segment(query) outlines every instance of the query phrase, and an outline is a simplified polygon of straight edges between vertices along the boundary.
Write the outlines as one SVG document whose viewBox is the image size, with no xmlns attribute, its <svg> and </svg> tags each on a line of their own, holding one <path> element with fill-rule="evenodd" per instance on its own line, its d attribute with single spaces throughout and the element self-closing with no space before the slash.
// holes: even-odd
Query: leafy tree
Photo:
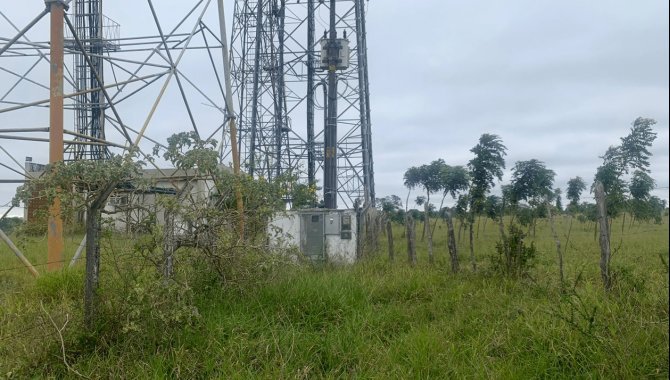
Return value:
<svg viewBox="0 0 670 380">
<path fill-rule="evenodd" d="M 317 201 L 317 197 L 316 188 L 314 185 L 302 184 L 298 183 L 293 185 L 290 192 L 290 196 L 292 203 L 292 208 L 295 209 L 315 207 Z"/>
<path fill-rule="evenodd" d="M 101 214 L 109 196 L 116 188 L 131 189 L 139 187 L 138 181 L 142 163 L 138 161 L 133 161 L 131 157 L 113 156 L 104 161 L 80 160 L 69 162 L 61 161 L 49 166 L 43 175 L 28 182 L 17 190 L 16 199 L 27 204 L 35 196 L 45 199 L 47 204 L 52 204 L 55 199 L 60 199 L 62 207 L 61 211 L 66 225 L 72 218 L 77 212 L 86 211 L 86 274 L 84 290 L 84 317 L 87 327 L 91 326 L 97 290 L 100 261 L 99 243 L 102 220 Z"/>
<path fill-rule="evenodd" d="M 512 211 L 517 206 L 513 195 L 512 184 L 501 185 L 502 196 L 501 198 L 502 204 L 501 209 L 504 211 L 506 207 Z"/>
<path fill-rule="evenodd" d="M 452 211 L 448 209 L 443 209 L 442 206 L 447 195 L 449 195 L 454 199 L 458 198 L 460 193 L 469 189 L 470 181 L 468 171 L 462 166 L 455 166 L 443 165 L 441 173 L 441 188 L 443 192 L 443 196 L 440 206 L 440 214 L 446 222 L 448 229 L 447 240 L 451 262 L 452 271 L 455 273 L 459 271 L 459 267 L 458 256 L 452 217 Z M 437 220 L 432 228 L 435 229 Z"/>
<path fill-rule="evenodd" d="M 652 126 L 656 124 L 655 120 L 647 118 L 638 117 L 633 123 L 629 135 L 621 139 L 621 150 L 623 163 L 628 167 L 640 170 L 645 172 L 649 172 L 649 159 L 651 155 L 649 149 L 658 135 L 652 130 Z"/>
<path fill-rule="evenodd" d="M 621 139 L 621 145 L 609 147 L 602 157 L 604 163 L 597 169 L 594 182 L 602 182 L 606 195 L 607 209 L 609 217 L 615 217 L 626 208 L 628 194 L 633 188 L 637 191 L 644 190 L 644 182 L 648 179 L 637 174 L 636 184 L 632 189 L 623 177 L 634 168 L 636 173 L 649 173 L 649 159 L 652 154 L 649 150 L 658 135 L 651 130 L 656 121 L 652 119 L 638 117 L 633 123 L 629 134 Z"/>
<path fill-rule="evenodd" d="M 553 170 L 547 169 L 543 162 L 535 159 L 526 161 L 520 161 L 516 163 L 512 171 L 512 196 L 515 203 L 521 201 L 527 202 L 532 209 L 533 215 L 532 220 L 533 230 L 535 226 L 535 219 L 546 211 L 546 203 L 554 197 L 553 185 L 555 174 Z"/>
<path fill-rule="evenodd" d="M 495 221 L 500 217 L 502 217 L 502 198 L 498 196 L 494 195 L 489 195 L 486 199 L 484 208 L 484 212 L 487 217 Z"/>
<path fill-rule="evenodd" d="M 466 223 L 468 216 L 468 204 L 470 203 L 468 194 L 461 194 L 458 198 L 455 207 L 455 214 L 460 222 L 460 226 L 463 227 Z"/>
<path fill-rule="evenodd" d="M 448 194 L 454 199 L 458 198 L 460 192 L 466 191 L 469 187 L 470 183 L 469 179 L 469 175 L 466 169 L 462 166 L 450 166 L 445 164 L 442 168 L 440 175 L 441 177 L 441 189 L 443 192 L 443 196 L 439 209 L 440 211 Z"/>
<path fill-rule="evenodd" d="M 608 161 L 598 168 L 595 177 L 594 186 L 596 182 L 602 182 L 607 198 L 607 212 L 610 217 L 616 217 L 624 209 L 626 202 L 626 181 L 622 178 L 623 174 L 623 171 L 617 163 L 613 161 Z"/>
<path fill-rule="evenodd" d="M 569 205 L 569 209 L 575 208 L 579 203 L 581 196 L 582 192 L 586 189 L 586 184 L 581 177 L 577 176 L 578 177 L 572 178 L 568 181 L 567 195 L 566 196 L 570 201 Z"/>
<path fill-rule="evenodd" d="M 476 156 L 468 162 L 471 180 L 471 205 L 479 205 L 483 204 L 486 195 L 495 185 L 495 179 L 502 180 L 503 172 L 505 168 L 505 162 L 506 148 L 503 144 L 499 136 L 491 134 L 483 134 L 480 138 L 478 144 L 470 150 Z"/>
<path fill-rule="evenodd" d="M 420 210 L 414 209 L 409 209 L 406 214 L 406 217 L 415 220 L 422 220 L 423 218 L 423 214 Z"/>
<path fill-rule="evenodd" d="M 403 178 L 404 180 L 404 184 L 408 189 L 408 193 L 407 197 L 406 206 L 407 208 L 409 205 L 409 198 L 412 190 L 413 190 L 420 185 L 422 175 L 420 167 L 411 167 L 405 171 Z"/>
<path fill-rule="evenodd" d="M 665 205 L 665 201 L 661 200 L 657 197 L 651 196 L 651 191 L 655 186 L 655 181 L 645 172 L 637 169 L 633 174 L 629 187 L 631 198 L 628 203 L 629 209 L 634 218 L 638 220 L 653 220 L 658 223 L 660 223 Z"/>
<path fill-rule="evenodd" d="M 427 165 L 423 165 L 417 168 L 410 168 L 405 174 L 405 183 L 408 188 L 412 189 L 416 187 L 422 187 L 426 195 L 425 202 L 423 202 L 425 215 L 424 224 L 424 235 L 428 232 L 428 253 L 430 262 L 433 263 L 432 234 L 430 227 L 430 195 L 437 192 L 442 189 L 442 175 L 446 165 L 443 159 L 438 159 Z"/>
<path fill-rule="evenodd" d="M 478 144 L 470 150 L 476 156 L 468 162 L 471 181 L 469 204 L 470 209 L 469 228 L 470 251 L 473 270 L 476 270 L 476 263 L 474 255 L 473 229 L 475 214 L 481 211 L 485 202 L 486 196 L 491 189 L 495 186 L 495 179 L 502 180 L 503 172 L 505 168 L 505 163 L 506 147 L 504 146 L 500 137 L 493 134 L 483 134 L 480 138 Z"/>
<path fill-rule="evenodd" d="M 405 210 L 404 212 L 403 207 L 402 201 L 400 197 L 396 195 L 391 195 L 377 200 L 377 204 L 380 210 L 386 214 L 390 220 L 399 223 L 404 223 Z"/>
<path fill-rule="evenodd" d="M 7 234 L 11 234 L 14 229 L 24 224 L 23 218 L 19 217 L 4 217 L 6 218 L 0 220 L 0 230 L 2 230 Z"/>
<path fill-rule="evenodd" d="M 650 195 L 651 191 L 655 186 L 655 181 L 644 171 L 640 170 L 636 170 L 633 174 L 629 187 L 629 191 L 632 198 L 636 200 L 643 200 L 647 199 Z"/>
<path fill-rule="evenodd" d="M 377 200 L 378 207 L 384 212 L 390 213 L 394 212 L 399 209 L 403 207 L 402 201 L 400 197 L 396 195 L 391 195 Z"/>
<path fill-rule="evenodd" d="M 536 205 L 543 202 L 547 199 L 551 199 L 553 195 L 553 183 L 555 175 L 554 171 L 546 168 L 545 164 L 541 161 L 534 159 L 526 161 L 518 161 L 515 165 L 512 171 L 512 193 L 515 201 L 525 201 L 532 205 Z"/>
<path fill-rule="evenodd" d="M 452 166 L 446 165 L 442 168 L 441 177 L 441 186 L 445 195 L 448 194 L 455 200 L 460 192 L 468 190 L 470 183 L 470 179 L 468 171 L 462 166 Z"/>
<path fill-rule="evenodd" d="M 559 213 L 563 211 L 562 200 L 562 191 L 560 188 L 556 188 L 553 195 L 555 203 L 555 207 Z"/>
<path fill-rule="evenodd" d="M 202 140 L 195 131 L 174 134 L 167 139 L 167 148 L 163 154 L 163 158 L 169 161 L 178 169 L 187 170 L 192 168 L 196 168 L 203 172 L 211 172 L 217 170 L 218 164 L 218 153 L 216 152 L 217 140 Z M 156 145 L 153 150 L 154 156 L 158 156 L 162 146 Z"/>
</svg>

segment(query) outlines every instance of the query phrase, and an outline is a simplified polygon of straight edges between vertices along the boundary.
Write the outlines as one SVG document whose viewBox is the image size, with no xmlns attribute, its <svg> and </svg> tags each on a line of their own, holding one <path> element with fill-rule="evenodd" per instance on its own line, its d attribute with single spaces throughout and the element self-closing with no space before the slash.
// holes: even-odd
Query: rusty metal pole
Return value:
<svg viewBox="0 0 670 380">
<path fill-rule="evenodd" d="M 225 90 L 225 98 L 227 114 L 229 121 L 231 149 L 232 150 L 233 168 L 236 179 L 235 187 L 237 211 L 239 215 L 238 228 L 239 239 L 244 241 L 245 229 L 245 225 L 244 204 L 241 189 L 240 179 L 241 172 L 237 138 L 237 130 L 234 110 L 232 96 L 232 86 L 231 82 L 229 50 L 226 27 L 225 19 L 224 0 L 218 0 L 218 8 L 220 32 L 220 37 L 222 45 L 222 53 L 224 70 Z"/>
<path fill-rule="evenodd" d="M 63 111 L 64 100 L 63 95 L 63 72 L 64 50 L 64 14 L 66 6 L 64 0 L 45 0 L 45 4 L 50 8 L 51 25 L 50 40 L 50 98 L 49 161 L 51 165 L 63 161 L 64 154 L 63 135 L 63 126 L 64 122 Z M 48 230 L 48 271 L 60 270 L 63 265 L 64 252 L 63 225 L 60 199 L 56 198 L 49 209 Z"/>
</svg>

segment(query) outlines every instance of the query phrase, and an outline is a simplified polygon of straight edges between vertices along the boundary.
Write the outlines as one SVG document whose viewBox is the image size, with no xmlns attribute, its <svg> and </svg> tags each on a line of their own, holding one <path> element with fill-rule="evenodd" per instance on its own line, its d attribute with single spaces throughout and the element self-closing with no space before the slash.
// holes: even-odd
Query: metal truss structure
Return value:
<svg viewBox="0 0 670 380">
<path fill-rule="evenodd" d="M 177 5 L 161 3 L 162 8 L 157 8 L 154 0 L 147 0 L 139 4 L 132 0 L 104 3 L 121 13 L 141 21 L 140 34 L 121 37 L 121 25 L 102 14 L 102 0 L 47 0 L 47 8 L 41 12 L 22 30 L 18 27 L 8 9 L 0 9 L 0 145 L 8 161 L 0 158 L 2 183 L 21 183 L 27 178 L 23 165 L 16 156 L 27 151 L 35 155 L 45 149 L 35 149 L 33 143 L 47 143 L 50 139 L 39 135 L 49 132 L 52 126 L 43 127 L 52 93 L 47 76 L 52 65 L 51 46 L 48 22 L 40 22 L 49 12 L 49 4 L 55 2 L 69 6 L 64 16 L 63 55 L 72 59 L 65 60 L 63 92 L 64 134 L 71 137 L 63 142 L 67 160 L 103 159 L 112 154 L 126 154 L 131 146 L 138 148 L 144 160 L 155 145 L 165 148 L 166 138 L 173 133 L 194 132 L 203 140 L 227 141 L 225 123 L 232 114 L 225 105 L 223 48 L 228 45 L 222 43 L 222 0 L 217 13 L 216 0 L 194 0 L 181 2 Z M 158 15 L 179 13 L 177 19 L 163 20 Z M 168 97 L 171 107 L 160 107 Z M 31 40 L 28 35 L 38 35 L 39 41 Z M 221 152 L 231 148 L 220 143 Z M 118 11 L 124 6 L 133 12 Z M 16 148 L 2 141 L 12 141 Z M 161 161 L 146 160 L 155 165 Z M 18 174 L 22 179 L 8 178 Z M 160 127 L 148 128 L 155 123 Z M 177 6 L 182 9 L 169 11 Z"/>
<path fill-rule="evenodd" d="M 39 162 L 41 149 L 36 149 L 34 143 L 48 143 L 51 137 L 39 135 L 53 130 L 51 125 L 45 127 L 52 91 L 46 75 L 52 67 L 48 24 L 42 21 L 54 2 L 70 8 L 64 15 L 63 53 L 66 57 L 63 79 L 64 144 L 65 160 L 103 159 L 112 154 L 126 154 L 132 146 L 145 158 L 154 146 L 165 147 L 167 136 L 179 132 L 193 132 L 203 139 L 218 140 L 221 162 L 230 161 L 232 149 L 226 122 L 236 117 L 240 135 L 238 148 L 245 168 L 251 174 L 271 180 L 284 173 L 296 174 L 306 183 L 319 186 L 325 162 L 324 133 L 328 118 L 327 70 L 321 70 L 321 36 L 330 30 L 328 19 L 334 9 L 337 35 L 349 39 L 350 53 L 348 68 L 337 71 L 337 195 L 341 207 L 352 207 L 357 200 L 367 205 L 375 204 L 365 26 L 364 0 L 337 0 L 337 9 L 324 0 L 235 0 L 229 62 L 224 56 L 228 48 L 222 0 L 191 0 L 166 5 L 177 10 L 156 9 L 155 0 L 104 2 L 108 7 L 132 9 L 132 18 L 142 22 L 129 36 L 121 36 L 121 25 L 103 15 L 103 0 L 47 0 L 47 7 L 21 30 L 8 9 L 0 9 L 0 146 L 0 183 L 20 183 L 28 179 L 21 154 L 29 151 Z M 231 64 L 232 91 L 224 91 L 224 68 Z M 128 12 L 117 12 L 113 17 L 121 23 L 127 23 Z M 158 15 L 167 13 L 180 15 L 177 19 L 164 20 Z M 145 160 L 156 167 L 160 160 Z M 235 101 L 226 102 L 231 93 Z M 170 107 L 160 105 L 169 101 Z"/>
<path fill-rule="evenodd" d="M 326 40 L 332 24 L 327 21 L 333 16 L 335 30 L 338 36 L 349 40 L 349 66 L 337 72 L 337 130 L 336 157 L 337 198 L 346 209 L 358 202 L 373 206 L 375 197 L 371 139 L 371 129 L 364 0 L 317 1 L 313 0 L 235 0 L 231 43 L 232 75 L 240 135 L 239 146 L 243 166 L 251 175 L 271 179 L 285 173 L 298 175 L 310 184 L 317 185 L 324 172 L 326 153 L 324 143 L 328 121 L 328 70 L 321 69 L 321 42 Z"/>
<path fill-rule="evenodd" d="M 105 101 L 96 72 L 104 82 L 104 57 L 105 53 L 118 51 L 120 47 L 120 25 L 101 13 L 102 2 L 98 0 L 80 0 L 73 3 L 74 30 L 82 44 L 82 49 L 77 45 L 72 33 L 68 33 L 65 42 L 66 46 L 76 53 L 73 54 L 73 68 L 75 82 L 80 93 L 74 98 L 75 118 L 75 131 L 82 135 L 101 140 L 105 140 Z M 76 160 L 85 159 L 101 160 L 109 156 L 107 147 L 103 145 L 72 145 L 69 153 L 70 159 Z M 85 53 L 89 55 L 93 66 L 89 67 Z"/>
</svg>

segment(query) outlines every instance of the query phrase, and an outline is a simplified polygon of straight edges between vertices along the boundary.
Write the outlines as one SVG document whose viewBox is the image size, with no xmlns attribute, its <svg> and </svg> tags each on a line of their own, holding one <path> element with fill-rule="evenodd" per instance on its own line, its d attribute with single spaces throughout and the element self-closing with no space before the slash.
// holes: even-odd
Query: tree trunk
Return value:
<svg viewBox="0 0 670 380">
<path fill-rule="evenodd" d="M 95 304 L 99 277 L 100 255 L 99 243 L 100 231 L 100 210 L 88 206 L 86 218 L 86 235 L 87 237 L 86 244 L 85 277 L 84 302 L 84 321 L 87 328 L 92 328 L 95 314 Z"/>
<path fill-rule="evenodd" d="M 393 236 L 392 225 L 391 221 L 387 221 L 386 224 L 386 232 L 388 243 L 388 245 L 389 261 L 393 262 L 394 260 L 394 245 Z"/>
<path fill-rule="evenodd" d="M 504 222 L 505 208 L 505 204 L 503 200 L 499 218 L 497 222 L 501 239 L 503 250 L 503 254 L 505 255 L 505 259 L 510 256 L 509 251 L 509 245 L 507 244 L 507 240 L 505 230 Z M 510 225 L 514 224 L 513 223 L 514 218 L 513 214 L 510 221 Z"/>
<path fill-rule="evenodd" d="M 609 290 L 611 287 L 610 262 L 611 255 L 609 230 L 606 206 L 606 201 L 604 189 L 602 183 L 598 182 L 596 184 L 595 193 L 598 211 L 598 217 L 600 228 L 599 240 L 601 252 L 600 265 L 601 275 L 605 290 Z"/>
<path fill-rule="evenodd" d="M 506 242 L 506 235 L 504 225 L 503 217 L 501 216 L 498 221 L 499 232 L 501 237 L 501 241 L 503 242 L 502 246 L 504 251 L 505 257 L 509 257 L 508 246 L 509 246 Z"/>
<path fill-rule="evenodd" d="M 435 229 L 438 222 L 440 218 L 436 218 L 436 219 L 431 228 L 431 234 L 434 234 Z M 441 201 L 440 206 L 438 210 L 438 213 L 441 213 L 445 198 L 446 198 L 446 194 L 444 194 Z"/>
<path fill-rule="evenodd" d="M 409 189 L 408 192 L 406 199 L 405 206 L 405 225 L 409 217 L 408 207 L 409 205 L 409 200 L 411 193 L 411 189 Z M 405 226 L 407 228 L 403 229 L 402 239 L 403 238 L 407 239 L 408 237 L 406 232 L 407 232 L 408 229 L 406 224 Z"/>
<path fill-rule="evenodd" d="M 378 252 L 379 248 L 379 237 L 381 233 L 382 227 L 382 220 L 381 215 L 376 209 L 372 209 L 374 217 L 373 218 L 374 222 L 373 237 L 373 241 L 374 253 Z"/>
<path fill-rule="evenodd" d="M 421 241 L 423 242 L 425 240 L 426 234 L 426 222 L 427 216 L 424 210 L 423 226 L 422 231 Z"/>
<path fill-rule="evenodd" d="M 455 237 L 453 222 L 450 211 L 446 211 L 446 221 L 448 229 L 448 233 L 447 240 L 451 263 L 451 268 L 453 273 L 457 273 L 459 270 L 459 266 L 458 255 Z"/>
<path fill-rule="evenodd" d="M 558 256 L 559 270 L 560 281 L 561 289 L 563 289 L 564 283 L 564 272 L 563 255 L 560 240 L 555 227 L 553 216 L 551 212 L 551 208 L 548 203 L 546 206 L 552 234 L 555 242 Z"/>
<path fill-rule="evenodd" d="M 532 221 L 532 227 L 533 232 L 532 234 L 534 240 L 536 236 L 536 229 L 537 219 L 535 216 Z"/>
<path fill-rule="evenodd" d="M 165 221 L 163 235 L 163 260 L 164 258 L 163 269 L 164 281 L 167 282 L 171 278 L 173 271 L 173 267 L 175 247 L 175 222 L 174 211 L 169 209 L 165 211 Z"/>
<path fill-rule="evenodd" d="M 424 228 L 424 234 L 427 234 L 428 256 L 430 265 L 434 263 L 433 246 L 432 232 L 430 227 L 429 210 L 429 197 L 424 208 L 425 209 Z"/>
<path fill-rule="evenodd" d="M 473 230 L 474 226 L 474 215 L 472 215 L 470 219 L 469 226 L 469 240 L 470 246 L 469 244 L 471 262 L 473 271 L 477 272 L 477 265 L 474 252 L 474 234 Z"/>
<path fill-rule="evenodd" d="M 417 261 L 416 253 L 415 238 L 415 223 L 413 218 L 407 218 L 406 222 L 407 234 L 407 243 L 408 261 L 412 266 L 416 265 Z"/>
</svg>

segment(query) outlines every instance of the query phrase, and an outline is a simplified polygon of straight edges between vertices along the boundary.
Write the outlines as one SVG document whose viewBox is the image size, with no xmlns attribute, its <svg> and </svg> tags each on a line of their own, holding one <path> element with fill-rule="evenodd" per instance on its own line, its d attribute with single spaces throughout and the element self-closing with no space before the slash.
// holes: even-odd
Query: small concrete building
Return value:
<svg viewBox="0 0 670 380">
<path fill-rule="evenodd" d="M 306 209 L 295 211 L 287 211 L 276 216 L 270 223 L 268 227 L 268 235 L 271 246 L 287 248 L 293 247 L 297 248 L 311 261 L 315 263 L 329 263 L 350 264 L 356 262 L 358 245 L 358 230 L 357 215 L 355 210 Z"/>
<path fill-rule="evenodd" d="M 161 225 L 165 223 L 164 211 L 157 200 L 162 196 L 176 196 L 178 191 L 188 186 L 184 199 L 188 199 L 189 202 L 208 202 L 214 191 L 214 184 L 211 178 L 198 174 L 196 170 L 191 169 L 187 170 L 171 168 L 163 169 L 144 169 L 140 180 L 149 185 L 138 189 L 131 184 L 120 186 L 110 195 L 104 209 L 104 218 L 118 231 L 140 231 L 151 223 Z M 49 207 L 41 198 L 32 199 L 24 210 L 24 218 L 28 221 L 36 221 L 40 211 Z M 31 157 L 26 157 L 25 170 L 28 178 L 39 178 L 46 169 L 46 165 L 34 163 Z M 85 216 L 82 211 L 78 217 L 78 221 L 83 221 Z M 221 170 L 231 170 L 226 166 L 220 165 Z"/>
<path fill-rule="evenodd" d="M 164 169 L 143 169 L 142 174 L 142 180 L 146 180 L 151 185 L 143 190 L 132 188 L 118 188 L 111 194 L 105 207 L 105 218 L 113 222 L 113 228 L 118 231 L 125 231 L 134 230 L 142 227 L 143 223 L 154 223 L 160 225 L 165 225 L 165 213 L 158 201 L 159 197 L 170 196 L 176 196 L 178 191 L 188 186 L 182 198 L 192 202 L 209 202 L 214 190 L 214 184 L 211 178 L 200 175 L 194 170 L 183 170 L 172 168 Z M 149 216 L 156 219 L 149 220 Z"/>
</svg>

